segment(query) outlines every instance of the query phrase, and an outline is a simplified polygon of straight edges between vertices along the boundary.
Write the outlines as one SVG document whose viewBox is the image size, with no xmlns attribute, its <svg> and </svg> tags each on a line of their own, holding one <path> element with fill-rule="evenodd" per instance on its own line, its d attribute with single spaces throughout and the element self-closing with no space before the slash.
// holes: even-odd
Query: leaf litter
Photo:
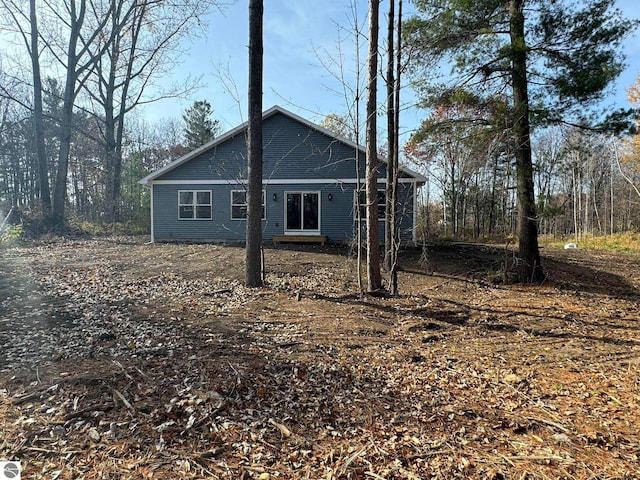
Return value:
<svg viewBox="0 0 640 480">
<path fill-rule="evenodd" d="M 242 287 L 242 248 L 210 245 L 149 245 L 137 237 L 44 243 L 2 251 L 0 321 L 0 395 L 2 430 L 0 458 L 22 460 L 25 478 L 95 479 L 198 478 L 262 479 L 593 478 L 640 479 L 638 405 L 640 399 L 639 258 L 631 255 L 544 251 L 552 282 L 538 287 L 492 285 L 482 275 L 501 259 L 501 250 L 467 246 L 432 248 L 429 276 L 419 269 L 419 252 L 405 251 L 402 262 L 400 298 L 359 298 L 352 259 L 339 247 L 267 249 L 267 286 L 250 290 Z M 625 261 L 624 271 L 611 267 Z"/>
</svg>

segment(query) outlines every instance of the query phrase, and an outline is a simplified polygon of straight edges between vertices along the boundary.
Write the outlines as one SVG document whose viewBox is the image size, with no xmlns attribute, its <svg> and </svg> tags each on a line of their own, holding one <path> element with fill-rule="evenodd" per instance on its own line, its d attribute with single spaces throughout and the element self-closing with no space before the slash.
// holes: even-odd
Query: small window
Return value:
<svg viewBox="0 0 640 480">
<path fill-rule="evenodd" d="M 236 220 L 247 219 L 247 194 L 246 190 L 231 190 L 231 218 Z M 262 214 L 261 218 L 265 220 L 265 190 L 262 190 Z"/>
<path fill-rule="evenodd" d="M 386 212 L 386 190 L 377 190 L 378 220 L 385 220 Z M 366 221 L 366 190 L 361 190 L 358 192 L 359 196 L 360 212 L 360 217 L 362 221 Z M 354 191 L 354 212 L 356 212 L 356 197 Z"/>
<path fill-rule="evenodd" d="M 178 191 L 179 220 L 208 220 L 212 219 L 212 200 L 211 191 L 194 190 L 196 191 Z"/>
</svg>

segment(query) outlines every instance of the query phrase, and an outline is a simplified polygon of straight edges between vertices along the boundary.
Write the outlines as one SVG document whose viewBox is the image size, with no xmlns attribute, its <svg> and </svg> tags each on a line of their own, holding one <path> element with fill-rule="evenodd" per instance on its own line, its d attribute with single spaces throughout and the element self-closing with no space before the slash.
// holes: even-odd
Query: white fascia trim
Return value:
<svg viewBox="0 0 640 480">
<path fill-rule="evenodd" d="M 353 178 L 340 178 L 336 179 L 263 179 L 262 185 L 280 185 L 303 184 L 353 184 L 357 183 L 357 179 Z M 197 180 L 153 180 L 148 183 L 152 185 L 243 185 L 247 183 L 247 180 L 222 180 L 218 179 L 214 180 L 199 179 Z M 418 180 L 411 178 L 399 179 L 399 183 L 411 183 L 416 184 Z M 386 184 L 386 179 L 378 179 L 378 184 Z"/>
</svg>

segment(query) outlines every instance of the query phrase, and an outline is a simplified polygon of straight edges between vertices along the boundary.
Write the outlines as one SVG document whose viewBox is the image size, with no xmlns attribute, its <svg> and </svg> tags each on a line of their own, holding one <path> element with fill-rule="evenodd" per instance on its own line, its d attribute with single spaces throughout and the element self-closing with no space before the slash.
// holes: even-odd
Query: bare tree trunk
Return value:
<svg viewBox="0 0 640 480">
<path fill-rule="evenodd" d="M 379 291 L 382 287 L 382 282 L 380 266 L 380 254 L 378 234 L 378 212 L 377 189 L 378 164 L 377 145 L 377 120 L 376 116 L 377 104 L 377 64 L 378 46 L 379 0 L 369 0 L 368 62 L 366 117 L 366 214 L 367 231 L 366 235 L 367 257 L 367 290 L 371 293 Z"/>
<path fill-rule="evenodd" d="M 113 89 L 107 88 L 105 93 L 104 112 L 105 116 L 104 121 L 104 155 L 106 179 L 105 192 L 105 220 L 108 222 L 117 222 L 117 209 L 120 171 L 121 161 L 118 160 L 115 133 L 116 126 L 115 123 L 113 103 Z"/>
<path fill-rule="evenodd" d="M 360 197 L 360 192 L 362 187 L 361 183 L 360 160 L 360 80 L 361 76 L 360 53 L 360 33 L 357 15 L 357 6 L 353 2 L 354 19 L 354 23 L 356 30 L 356 84 L 355 107 L 354 136 L 356 145 L 355 156 L 356 192 L 356 216 L 357 232 L 356 236 L 357 248 L 357 278 L 359 291 L 361 295 L 364 289 L 362 262 L 362 215 Z"/>
<path fill-rule="evenodd" d="M 613 235 L 615 231 L 614 230 L 614 192 L 613 169 L 613 164 L 611 161 L 610 168 L 610 234 Z"/>
<path fill-rule="evenodd" d="M 107 180 L 105 213 L 108 222 L 119 222 L 119 208 L 121 193 L 122 159 L 122 149 L 125 115 L 135 106 L 135 102 L 131 102 L 129 89 L 133 78 L 137 77 L 140 71 L 134 72 L 134 64 L 139 52 L 139 42 L 148 10 L 148 6 L 142 2 L 138 8 L 130 7 L 124 14 L 120 7 L 124 3 L 118 3 L 118 8 L 112 8 L 110 12 L 112 20 L 112 33 L 108 43 L 107 51 L 112 58 L 106 62 L 108 69 L 106 78 L 101 77 L 102 71 L 97 71 L 98 80 L 103 88 L 99 88 L 101 103 L 104 109 L 105 151 L 107 167 Z M 115 59 L 126 57 L 126 68 L 124 77 L 118 86 L 117 76 L 119 64 Z M 122 47 L 126 35 L 130 43 L 125 51 Z M 117 88 L 120 88 L 119 100 L 116 105 L 115 99 Z M 118 18 L 121 13 L 123 18 Z"/>
<path fill-rule="evenodd" d="M 261 258 L 262 236 L 262 148 L 262 85 L 263 63 L 263 0 L 250 0 L 249 5 L 249 76 L 248 109 L 248 138 L 247 142 L 248 156 L 247 216 L 246 249 L 245 282 L 248 287 L 257 287 L 262 285 L 262 262 Z"/>
<path fill-rule="evenodd" d="M 591 191 L 590 156 L 587 156 L 587 162 L 586 179 L 583 180 L 585 185 L 585 192 L 584 215 L 584 225 L 583 229 L 584 235 L 584 239 L 594 232 L 590 229 L 590 219 L 589 215 L 590 197 Z"/>
<path fill-rule="evenodd" d="M 80 0 L 78 12 L 75 0 L 69 2 L 69 37 L 66 56 L 66 77 L 63 95 L 63 102 L 59 130 L 59 138 L 60 142 L 52 211 L 52 221 L 54 228 L 60 230 L 64 228 L 67 193 L 67 185 L 68 167 L 71 145 L 73 121 L 73 110 L 77 92 L 76 88 L 79 78 L 78 64 L 80 56 L 77 52 L 77 48 L 81 33 L 81 29 L 84 22 L 86 10 L 86 0 Z"/>
<path fill-rule="evenodd" d="M 391 276 L 390 288 L 392 295 L 398 295 L 398 253 L 400 245 L 400 237 L 398 229 L 397 207 L 398 203 L 398 183 L 399 161 L 399 127 L 400 105 L 400 80 L 402 67 L 401 63 L 402 57 L 402 17 L 403 1 L 399 0 L 398 6 L 397 27 L 396 69 L 394 99 L 394 132 L 395 142 L 392 156 L 394 173 L 392 181 L 393 188 L 391 194 L 392 215 L 391 219 L 393 247 L 392 251 Z M 415 190 L 413 194 L 418 194 Z"/>
<path fill-rule="evenodd" d="M 594 211 L 595 222 L 594 223 L 594 230 L 597 226 L 599 235 L 602 235 L 606 233 L 603 230 L 601 218 L 598 205 L 597 191 L 594 184 L 594 190 L 592 196 L 592 200 Z"/>
<path fill-rule="evenodd" d="M 573 214 L 574 226 L 575 240 L 577 244 L 580 239 L 580 234 L 578 220 L 579 216 L 578 194 L 577 177 L 576 172 L 576 168 L 575 164 L 572 168 L 573 193 Z"/>
<path fill-rule="evenodd" d="M 34 110 L 33 114 L 34 122 L 34 136 L 36 144 L 37 161 L 38 169 L 38 185 L 40 201 L 42 206 L 44 215 L 48 217 L 51 212 L 51 196 L 49 184 L 49 176 L 44 134 L 42 84 L 39 57 L 39 52 L 38 37 L 39 35 L 35 0 L 30 0 L 30 38 L 31 42 L 29 47 L 32 67 L 34 102 Z"/>
<path fill-rule="evenodd" d="M 72 121 L 75 96 L 75 83 L 76 79 L 75 70 L 76 55 L 75 48 L 79 34 L 79 27 L 72 29 L 68 50 L 68 64 L 67 68 L 63 102 L 59 130 L 59 139 L 60 143 L 53 202 L 52 219 L 54 227 L 59 230 L 63 230 L 65 219 L 65 211 L 67 195 L 67 181 L 72 132 Z M 75 5 L 73 1 L 71 4 Z"/>
<path fill-rule="evenodd" d="M 395 206 L 392 202 L 393 183 L 394 179 L 393 160 L 397 139 L 395 133 L 395 79 L 394 64 L 395 60 L 394 49 L 395 13 L 395 0 L 390 0 L 389 5 L 387 38 L 388 50 L 386 79 L 387 101 L 387 128 L 388 148 L 386 172 L 386 192 L 385 199 L 386 203 L 385 216 L 385 225 L 384 268 L 390 273 L 393 261 L 393 246 L 394 242 L 393 231 L 393 214 L 395 210 Z"/>
<path fill-rule="evenodd" d="M 509 0 L 510 30 L 512 57 L 512 74 L 514 109 L 514 135 L 517 172 L 517 185 L 519 209 L 518 213 L 520 270 L 519 274 L 522 281 L 529 282 L 541 282 L 545 276 L 542 268 L 538 245 L 537 218 L 533 180 L 533 172 L 530 133 L 528 88 L 526 64 L 527 60 L 523 6 L 524 0 Z"/>
<path fill-rule="evenodd" d="M 580 231 L 579 237 L 583 239 L 586 237 L 586 226 L 584 225 L 582 213 L 583 211 L 583 202 L 582 198 L 583 178 L 582 174 L 579 170 L 577 173 L 577 184 L 578 218 L 578 223 Z"/>
</svg>

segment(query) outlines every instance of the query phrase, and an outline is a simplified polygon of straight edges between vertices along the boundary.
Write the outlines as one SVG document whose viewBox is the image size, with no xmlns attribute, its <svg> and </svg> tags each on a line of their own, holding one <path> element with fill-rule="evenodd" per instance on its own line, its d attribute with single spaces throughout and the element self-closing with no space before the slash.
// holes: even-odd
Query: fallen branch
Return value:
<svg viewBox="0 0 640 480">
<path fill-rule="evenodd" d="M 84 416 L 86 414 L 94 412 L 105 412 L 109 411 L 114 408 L 114 403 L 107 403 L 105 404 L 99 405 L 86 408 L 78 411 L 72 412 L 64 416 L 64 420 L 67 421 Z"/>
<path fill-rule="evenodd" d="M 37 399 L 41 399 L 46 393 L 56 390 L 58 387 L 58 383 L 46 389 L 20 397 L 14 398 L 11 401 L 13 405 L 20 405 L 29 401 Z"/>
<path fill-rule="evenodd" d="M 269 418 L 268 423 L 274 426 L 286 437 L 287 437 L 291 436 L 292 432 L 284 425 L 273 420 L 274 419 L 270 419 Z"/>
<path fill-rule="evenodd" d="M 134 409 L 131 403 L 125 398 L 123 394 L 116 389 L 114 387 L 113 391 L 116 396 L 121 400 L 130 411 L 133 411 Z"/>
<path fill-rule="evenodd" d="M 566 433 L 570 432 L 571 431 L 559 423 L 548 420 L 543 419 L 534 417 L 525 417 L 526 419 L 531 421 L 543 423 L 556 428 Z"/>
<path fill-rule="evenodd" d="M 365 445 L 365 446 L 361 448 L 361 449 L 350 456 L 340 468 L 338 471 L 340 474 L 344 474 L 351 463 L 352 463 L 359 457 L 368 451 L 369 445 Z"/>
</svg>

